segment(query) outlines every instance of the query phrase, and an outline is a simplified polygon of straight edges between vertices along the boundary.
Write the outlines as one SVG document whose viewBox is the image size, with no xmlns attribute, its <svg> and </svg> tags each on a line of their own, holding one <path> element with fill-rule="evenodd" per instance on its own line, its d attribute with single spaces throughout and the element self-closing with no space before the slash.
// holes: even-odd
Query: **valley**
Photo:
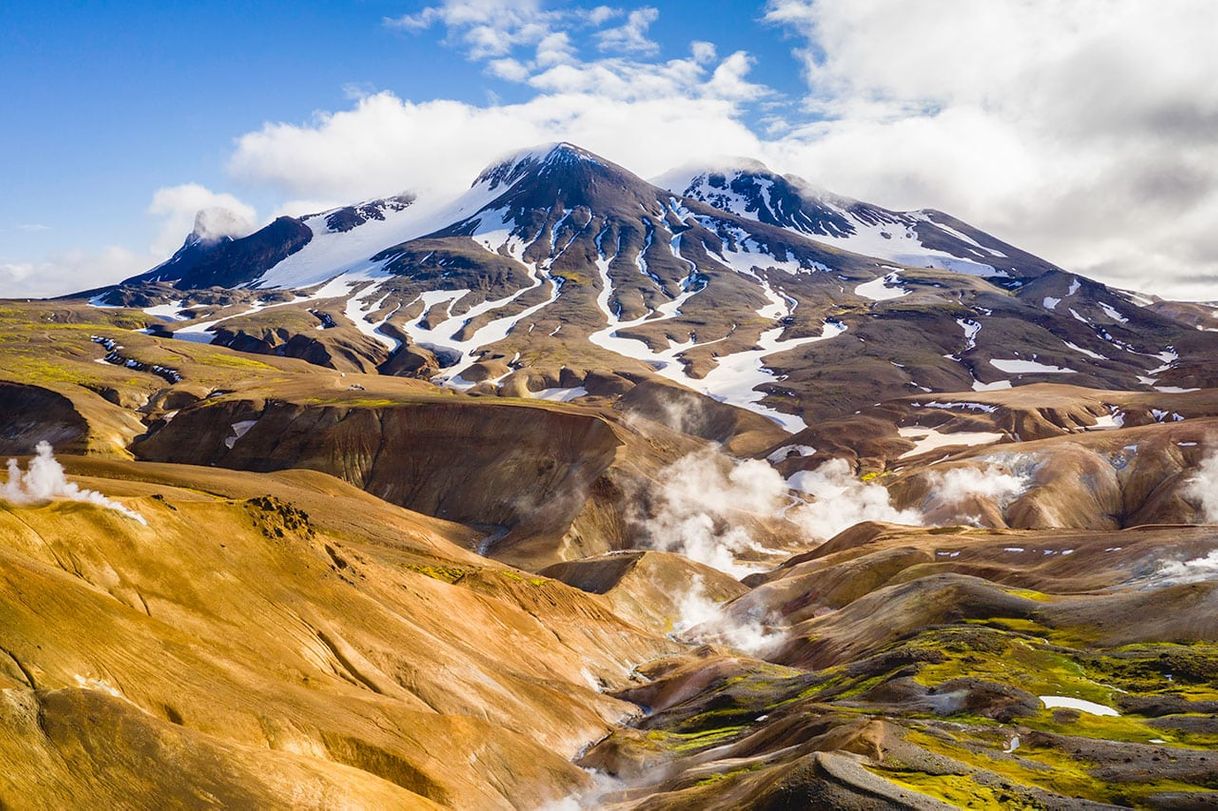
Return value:
<svg viewBox="0 0 1218 811">
<path fill-rule="evenodd" d="M 1218 804 L 1218 329 L 1218 309 L 1120 290 L 1058 267 L 938 210 L 896 211 L 829 193 L 753 162 L 678 170 L 650 181 L 570 143 L 528 149 L 487 167 L 456 200 L 402 194 L 295 218 L 285 216 L 246 236 L 214 239 L 199 227 L 167 261 L 122 283 L 54 299 L 0 300 L 0 452 L 14 458 L 0 492 L 0 754 L 0 808 L 83 806 L 546 809 L 1206 808 Z"/>
</svg>

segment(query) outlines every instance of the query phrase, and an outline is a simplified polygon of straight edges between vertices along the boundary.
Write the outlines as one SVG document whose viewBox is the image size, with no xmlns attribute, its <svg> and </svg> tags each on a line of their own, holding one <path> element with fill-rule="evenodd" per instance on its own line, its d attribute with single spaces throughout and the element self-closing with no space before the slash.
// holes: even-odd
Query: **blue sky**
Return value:
<svg viewBox="0 0 1218 811">
<path fill-rule="evenodd" d="M 70 239 L 73 246 L 96 250 L 108 244 L 147 240 L 149 227 L 144 212 L 155 189 L 186 181 L 234 191 L 260 209 L 274 206 L 274 192 L 231 179 L 224 169 L 234 138 L 269 121 L 305 122 L 317 111 L 345 108 L 353 91 L 388 90 L 405 99 L 453 98 L 476 104 L 525 100 L 528 90 L 490 75 L 456 48 L 442 44 L 440 32 L 409 33 L 385 26 L 383 19 L 421 11 L 427 3 L 377 2 L 296 2 L 207 2 L 9 3 L 0 8 L 0 91 L 9 124 L 0 128 L 0 173 L 7 191 L 0 198 L 0 256 L 10 261 L 35 258 Z M 781 31 L 761 22 L 759 4 L 720 2 L 668 2 L 650 33 L 665 53 L 684 53 L 691 39 L 714 40 L 726 48 L 763 48 L 768 57 L 758 62 L 756 75 L 798 91 L 798 66 Z"/>
<path fill-rule="evenodd" d="M 189 230 L 195 208 L 218 205 L 240 211 L 252 227 L 274 216 L 409 189 L 441 193 L 467 183 L 477 168 L 500 152 L 548 140 L 573 139 L 649 177 L 678 163 L 745 154 L 839 192 L 893 206 L 942 208 L 1072 269 L 1127 286 L 1159 285 L 1168 294 L 1218 298 L 1218 245 L 1210 234 L 1218 211 L 1218 163 L 1211 125 L 1218 120 L 1218 64 L 1204 34 L 1218 24 L 1218 5 L 1204 0 L 1169 0 L 1159 14 L 1136 0 L 995 0 L 983 4 L 965 0 L 781 0 L 597 4 L 546 0 L 438 0 L 432 2 L 57 2 L 0 4 L 0 295 L 61 293 L 109 282 L 156 262 Z"/>
</svg>

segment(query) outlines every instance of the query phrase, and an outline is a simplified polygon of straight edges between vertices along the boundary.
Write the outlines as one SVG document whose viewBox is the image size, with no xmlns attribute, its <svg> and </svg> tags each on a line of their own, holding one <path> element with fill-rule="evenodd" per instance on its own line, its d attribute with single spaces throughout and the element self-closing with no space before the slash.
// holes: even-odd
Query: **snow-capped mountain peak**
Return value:
<svg viewBox="0 0 1218 811">
<path fill-rule="evenodd" d="M 734 164 L 670 174 L 662 179 L 667 188 L 685 197 L 701 201 L 720 209 L 761 222 L 809 235 L 835 238 L 848 236 L 856 230 L 845 213 L 858 202 L 814 189 L 811 184 L 798 178 L 776 174 L 759 161 L 739 159 Z"/>
<path fill-rule="evenodd" d="M 552 142 L 513 152 L 491 163 L 475 179 L 471 187 L 484 187 L 489 190 L 495 190 L 501 187 L 509 187 L 529 173 L 539 173 L 585 163 L 593 165 L 602 165 L 602 159 L 590 152 L 567 142 Z"/>
<path fill-rule="evenodd" d="M 183 251 L 141 278 L 189 287 L 212 284 L 262 287 L 298 287 L 318 284 L 360 266 L 372 271 L 401 245 L 424 236 L 473 238 L 493 251 L 512 241 L 521 251 L 546 234 L 552 260 L 559 242 L 566 244 L 585 226 L 625 233 L 630 252 L 640 250 L 653 231 L 668 241 L 695 239 L 678 235 L 695 225 L 707 251 L 729 265 L 745 268 L 763 260 L 795 269 L 825 268 L 824 247 L 903 265 L 949 269 L 981 276 L 1035 277 L 1052 266 L 938 211 L 898 212 L 823 191 L 797 176 L 779 174 L 750 158 L 675 171 L 650 184 L 622 167 L 568 142 L 558 142 L 516 151 L 484 168 L 467 192 L 454 201 L 431 199 L 420 202 L 408 194 L 367 201 L 298 218 L 282 218 L 247 237 L 235 216 L 218 210 L 203 211 Z M 750 221 L 775 229 L 750 237 L 739 230 Z"/>
</svg>

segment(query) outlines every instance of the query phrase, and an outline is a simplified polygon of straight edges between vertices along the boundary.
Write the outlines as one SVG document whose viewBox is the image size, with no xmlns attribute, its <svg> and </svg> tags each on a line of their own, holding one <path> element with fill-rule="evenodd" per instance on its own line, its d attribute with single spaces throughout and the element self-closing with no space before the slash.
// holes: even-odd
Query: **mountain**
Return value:
<svg viewBox="0 0 1218 811">
<path fill-rule="evenodd" d="M 1093 387 L 1180 389 L 1209 385 L 1215 374 L 1203 360 L 1217 339 L 1141 299 L 1063 270 L 948 215 L 932 210 L 898 212 L 816 190 L 800 178 L 776 175 L 757 163 L 673 172 L 655 185 L 579 147 L 563 143 L 527 150 L 489 166 L 457 200 L 420 202 L 406 195 L 275 222 L 244 238 L 202 244 L 193 238 L 169 261 L 101 296 L 111 304 L 135 303 L 168 319 L 149 328 L 253 351 L 298 357 L 335 368 L 432 378 L 454 389 L 521 396 L 575 397 L 626 391 L 641 379 L 665 379 L 766 418 L 790 431 L 902 394 L 989 388 L 1055 380 Z M 246 309 L 185 308 L 219 286 Z"/>
</svg>

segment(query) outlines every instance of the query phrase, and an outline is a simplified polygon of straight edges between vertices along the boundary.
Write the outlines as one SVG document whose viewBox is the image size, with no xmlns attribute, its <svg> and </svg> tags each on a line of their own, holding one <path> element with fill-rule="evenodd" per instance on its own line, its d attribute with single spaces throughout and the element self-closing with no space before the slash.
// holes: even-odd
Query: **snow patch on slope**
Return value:
<svg viewBox="0 0 1218 811">
<path fill-rule="evenodd" d="M 1001 371 L 1011 374 L 1053 374 L 1076 373 L 1076 370 L 1064 367 L 1057 367 L 1029 360 L 1017 359 L 990 359 L 990 364 Z"/>
<path fill-rule="evenodd" d="M 875 301 L 883 301 L 895 299 L 908 295 L 911 291 L 899 285 L 900 277 L 899 272 L 894 271 L 884 276 L 854 287 L 856 295 Z"/>
</svg>

